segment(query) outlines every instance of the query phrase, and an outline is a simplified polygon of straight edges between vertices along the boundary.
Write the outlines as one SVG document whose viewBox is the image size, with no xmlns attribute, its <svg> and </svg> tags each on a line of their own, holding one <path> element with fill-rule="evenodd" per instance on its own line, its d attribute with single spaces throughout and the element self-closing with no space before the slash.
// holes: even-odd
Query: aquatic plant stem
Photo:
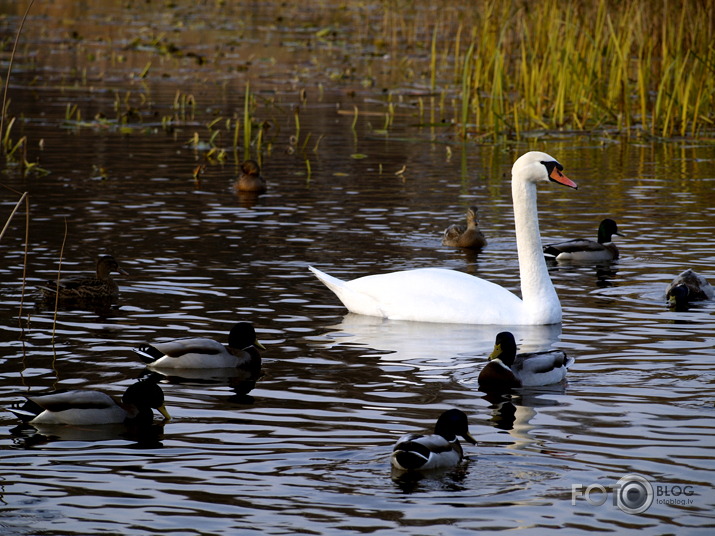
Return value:
<svg viewBox="0 0 715 536">
<path fill-rule="evenodd" d="M 19 199 L 14 208 L 10 214 L 7 220 L 5 225 L 0 233 L 0 242 L 8 227 L 11 220 L 18 209 L 23 200 L 28 196 L 27 192 L 21 193 L 21 198 Z M 20 192 L 15 192 L 18 193 Z"/>
<path fill-rule="evenodd" d="M 250 159 L 251 124 L 250 111 L 250 82 L 246 82 L 246 90 L 244 102 L 244 156 L 243 161 Z"/>
<path fill-rule="evenodd" d="M 20 22 L 20 25 L 17 31 L 16 36 L 10 56 L 3 94 L 2 107 L 2 113 L 0 116 L 0 132 L 4 132 L 4 121 L 6 113 L 7 94 L 9 85 L 9 82 L 12 70 L 14 58 L 24 24 L 31 8 L 34 3 L 34 0 L 30 0 L 26 10 Z"/>
<path fill-rule="evenodd" d="M 56 328 L 60 291 L 59 293 L 61 275 L 62 261 L 64 254 L 64 250 L 68 233 L 67 220 L 65 216 L 64 221 L 64 231 L 63 240 L 61 246 L 59 262 L 56 283 L 56 293 L 53 320 L 53 325 L 51 342 L 52 342 L 54 346 L 55 339 Z"/>
</svg>

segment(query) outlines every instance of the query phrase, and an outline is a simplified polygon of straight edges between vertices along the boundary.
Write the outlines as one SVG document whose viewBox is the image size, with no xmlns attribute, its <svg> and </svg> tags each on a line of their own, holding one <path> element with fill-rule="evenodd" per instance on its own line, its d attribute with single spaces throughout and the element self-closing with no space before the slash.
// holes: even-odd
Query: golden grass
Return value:
<svg viewBox="0 0 715 536">
<path fill-rule="evenodd" d="M 432 92 L 458 87 L 462 103 L 457 114 L 461 123 L 460 132 L 516 134 L 523 130 L 544 129 L 590 130 L 605 127 L 663 137 L 696 136 L 715 124 L 715 1 L 586 0 L 566 2 L 560 0 L 516 1 L 487 0 L 479 2 L 450 3 L 451 12 L 444 1 L 434 9 L 413 7 L 414 13 L 404 1 L 385 1 L 384 32 L 394 46 L 430 49 L 429 85 Z M 437 61 L 437 35 L 445 39 L 444 50 L 449 50 L 453 61 Z"/>
</svg>

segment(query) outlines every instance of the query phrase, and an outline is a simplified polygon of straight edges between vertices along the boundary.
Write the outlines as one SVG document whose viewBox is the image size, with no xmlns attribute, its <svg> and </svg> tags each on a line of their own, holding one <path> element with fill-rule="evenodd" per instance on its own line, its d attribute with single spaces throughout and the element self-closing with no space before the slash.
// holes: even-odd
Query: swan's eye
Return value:
<svg viewBox="0 0 715 536">
<path fill-rule="evenodd" d="M 549 176 L 550 176 L 553 171 L 554 168 L 558 169 L 559 171 L 563 171 L 563 166 L 559 163 L 555 161 L 542 161 L 541 163 L 547 168 L 547 172 Z"/>
</svg>

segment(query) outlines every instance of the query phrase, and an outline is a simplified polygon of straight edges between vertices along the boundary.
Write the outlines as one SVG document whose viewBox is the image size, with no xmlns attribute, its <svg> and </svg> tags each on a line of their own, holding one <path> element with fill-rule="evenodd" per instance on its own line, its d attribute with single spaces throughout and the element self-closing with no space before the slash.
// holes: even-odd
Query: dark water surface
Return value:
<svg viewBox="0 0 715 536">
<path fill-rule="evenodd" d="M 362 114 L 353 131 L 353 118 L 339 110 L 384 108 L 386 95 L 358 88 L 354 94 L 343 87 L 314 89 L 302 103 L 298 89 L 257 87 L 256 94 L 273 102 L 258 108 L 282 130 L 263 159 L 270 190 L 257 198 L 234 193 L 235 163 L 208 164 L 199 182 L 191 174 L 207 152 L 188 143 L 195 130 L 207 140 L 206 123 L 218 115 L 242 114 L 243 93 L 202 85 L 196 117 L 168 133 L 159 126 L 177 90 L 170 81 L 150 87 L 157 111 L 153 128 L 148 114 L 127 133 L 112 125 L 64 123 L 66 102 L 81 105 L 84 117 L 112 110 L 113 91 L 22 86 L 36 74 L 26 64 L 12 90 L 13 108 L 30 143 L 30 158 L 51 173 L 25 177 L 11 164 L 1 183 L 31 195 L 27 281 L 30 286 L 55 277 L 66 226 L 63 274 L 91 272 L 97 255 L 110 251 L 131 275 L 117 277 L 122 295 L 112 308 L 59 310 L 55 325 L 52 311 L 36 305 L 34 290 L 28 287 L 21 309 L 25 213 L 15 216 L 0 244 L 0 408 L 45 388 L 98 388 L 119 396 L 145 369 L 130 349 L 148 341 L 199 335 L 222 339 L 234 321 L 251 320 L 265 347 L 262 376 L 250 391 L 223 383 L 162 383 L 172 419 L 150 437 L 126 437 L 123 429 L 65 427 L 33 436 L 12 434 L 18 421 L 8 412 L 0 411 L 0 524 L 3 534 L 442 534 L 493 533 L 509 529 L 533 535 L 560 528 L 565 534 L 710 534 L 714 521 L 715 303 L 703 303 L 683 313 L 667 310 L 663 296 L 667 283 L 687 266 L 715 279 L 715 145 L 696 142 L 641 143 L 572 136 L 494 145 L 458 144 L 448 129 L 415 126 L 415 101 L 404 102 L 388 134 L 378 132 L 384 118 Z M 565 311 L 562 326 L 513 329 L 524 349 L 561 348 L 576 359 L 565 386 L 526 390 L 495 401 L 478 391 L 476 381 L 499 327 L 405 323 L 350 315 L 307 270 L 309 263 L 342 278 L 435 265 L 469 272 L 517 291 L 519 283 L 508 174 L 514 158 L 530 149 L 544 150 L 559 159 L 579 190 L 543 186 L 538 194 L 543 239 L 593 237 L 602 217 L 614 217 L 625 236 L 616 240 L 623 256 L 609 265 L 554 266 L 550 272 Z M 467 461 L 456 470 L 414 481 L 392 477 L 389 462 L 390 448 L 401 433 L 430 429 L 439 413 L 452 406 L 466 411 L 478 446 L 466 445 Z M 441 246 L 441 231 L 476 203 L 489 244 L 479 256 Z M 613 504 L 612 487 L 629 472 L 644 475 L 660 495 L 645 513 L 629 515 Z M 294 151 L 287 137 L 300 104 L 301 136 L 321 137 L 319 150 Z M 572 488 L 594 484 L 609 489 L 608 497 L 594 495 L 572 499 Z M 1 219 L 4 223 L 20 196 L 4 189 Z"/>
</svg>

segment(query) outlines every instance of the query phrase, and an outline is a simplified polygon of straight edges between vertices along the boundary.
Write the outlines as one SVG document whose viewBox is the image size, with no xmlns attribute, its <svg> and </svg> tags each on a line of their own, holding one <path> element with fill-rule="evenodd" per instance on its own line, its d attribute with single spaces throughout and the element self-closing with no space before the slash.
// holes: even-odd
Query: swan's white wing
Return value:
<svg viewBox="0 0 715 536">
<path fill-rule="evenodd" d="M 524 324 L 525 311 L 522 301 L 515 295 L 496 284 L 455 270 L 432 268 L 419 269 L 366 276 L 345 283 L 310 266 L 311 271 L 332 290 L 351 312 L 399 320 L 450 323 L 493 324 Z"/>
<path fill-rule="evenodd" d="M 371 316 L 378 316 L 385 317 L 386 315 L 381 308 L 379 303 L 371 296 L 349 286 L 348 283 L 325 273 L 309 265 L 309 268 L 330 290 L 334 292 L 341 302 L 353 313 Z"/>
</svg>

